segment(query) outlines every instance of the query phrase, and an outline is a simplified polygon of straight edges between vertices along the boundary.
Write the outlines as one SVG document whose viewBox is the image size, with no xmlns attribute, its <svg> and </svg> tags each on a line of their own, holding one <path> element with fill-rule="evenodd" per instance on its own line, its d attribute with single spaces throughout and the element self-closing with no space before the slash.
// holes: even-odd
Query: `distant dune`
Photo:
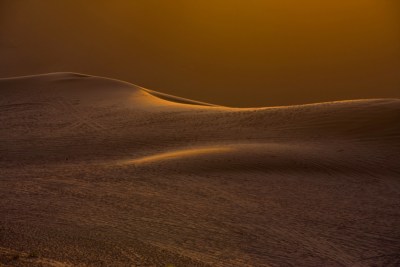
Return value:
<svg viewBox="0 0 400 267">
<path fill-rule="evenodd" d="M 355 100 L 271 108 L 228 108 L 171 96 L 116 80 L 73 73 L 53 73 L 0 80 L 0 265 L 13 266 L 184 266 L 400 266 L 400 99 Z"/>
</svg>

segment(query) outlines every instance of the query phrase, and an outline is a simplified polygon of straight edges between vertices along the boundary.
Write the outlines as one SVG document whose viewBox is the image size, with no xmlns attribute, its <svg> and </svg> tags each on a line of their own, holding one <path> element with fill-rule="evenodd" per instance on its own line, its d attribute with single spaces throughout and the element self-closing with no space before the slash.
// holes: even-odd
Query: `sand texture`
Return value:
<svg viewBox="0 0 400 267">
<path fill-rule="evenodd" d="M 4 79 L 0 79 L 0 266 L 169 266 L 331 266 L 400 266 L 400 99 L 355 100 L 273 108 L 227 108 L 166 95 L 116 80 L 71 73 L 50 74 Z"/>
</svg>

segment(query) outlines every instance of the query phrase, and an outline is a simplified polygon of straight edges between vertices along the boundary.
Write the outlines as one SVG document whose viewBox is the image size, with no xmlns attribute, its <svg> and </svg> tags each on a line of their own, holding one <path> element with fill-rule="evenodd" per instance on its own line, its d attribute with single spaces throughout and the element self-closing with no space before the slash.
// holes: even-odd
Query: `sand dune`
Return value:
<svg viewBox="0 0 400 267">
<path fill-rule="evenodd" d="M 400 153 L 400 99 L 354 100 L 285 107 L 240 109 L 217 106 L 167 95 L 116 80 L 73 73 L 54 73 L 0 80 L 0 263 L 13 266 L 163 266 L 279 266 L 394 266 L 400 265 Z"/>
</svg>

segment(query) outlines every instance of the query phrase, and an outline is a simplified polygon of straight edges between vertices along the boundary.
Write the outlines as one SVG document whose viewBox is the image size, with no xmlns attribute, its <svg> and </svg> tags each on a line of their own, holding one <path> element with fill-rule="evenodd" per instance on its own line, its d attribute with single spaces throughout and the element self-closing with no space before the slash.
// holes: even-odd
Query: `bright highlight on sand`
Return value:
<svg viewBox="0 0 400 267">
<path fill-rule="evenodd" d="M 124 164 L 148 164 L 157 162 L 162 161 L 172 160 L 185 158 L 192 157 L 209 154 L 221 153 L 228 152 L 234 150 L 230 147 L 207 147 L 205 148 L 194 148 L 179 150 L 170 151 L 156 154 L 139 158 L 133 160 L 125 161 Z"/>
</svg>

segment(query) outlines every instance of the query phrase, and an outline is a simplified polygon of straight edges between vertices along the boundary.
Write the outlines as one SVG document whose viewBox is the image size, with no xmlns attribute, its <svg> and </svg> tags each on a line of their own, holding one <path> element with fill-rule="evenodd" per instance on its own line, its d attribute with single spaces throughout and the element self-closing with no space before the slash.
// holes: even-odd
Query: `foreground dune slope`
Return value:
<svg viewBox="0 0 400 267">
<path fill-rule="evenodd" d="M 120 81 L 73 73 L 55 73 L 0 80 L 0 263 L 13 266 L 100 266 L 232 266 L 373 266 L 400 266 L 400 164 L 400 99 L 384 99 L 345 101 L 286 107 L 238 109 L 212 105 L 162 94 Z"/>
</svg>

